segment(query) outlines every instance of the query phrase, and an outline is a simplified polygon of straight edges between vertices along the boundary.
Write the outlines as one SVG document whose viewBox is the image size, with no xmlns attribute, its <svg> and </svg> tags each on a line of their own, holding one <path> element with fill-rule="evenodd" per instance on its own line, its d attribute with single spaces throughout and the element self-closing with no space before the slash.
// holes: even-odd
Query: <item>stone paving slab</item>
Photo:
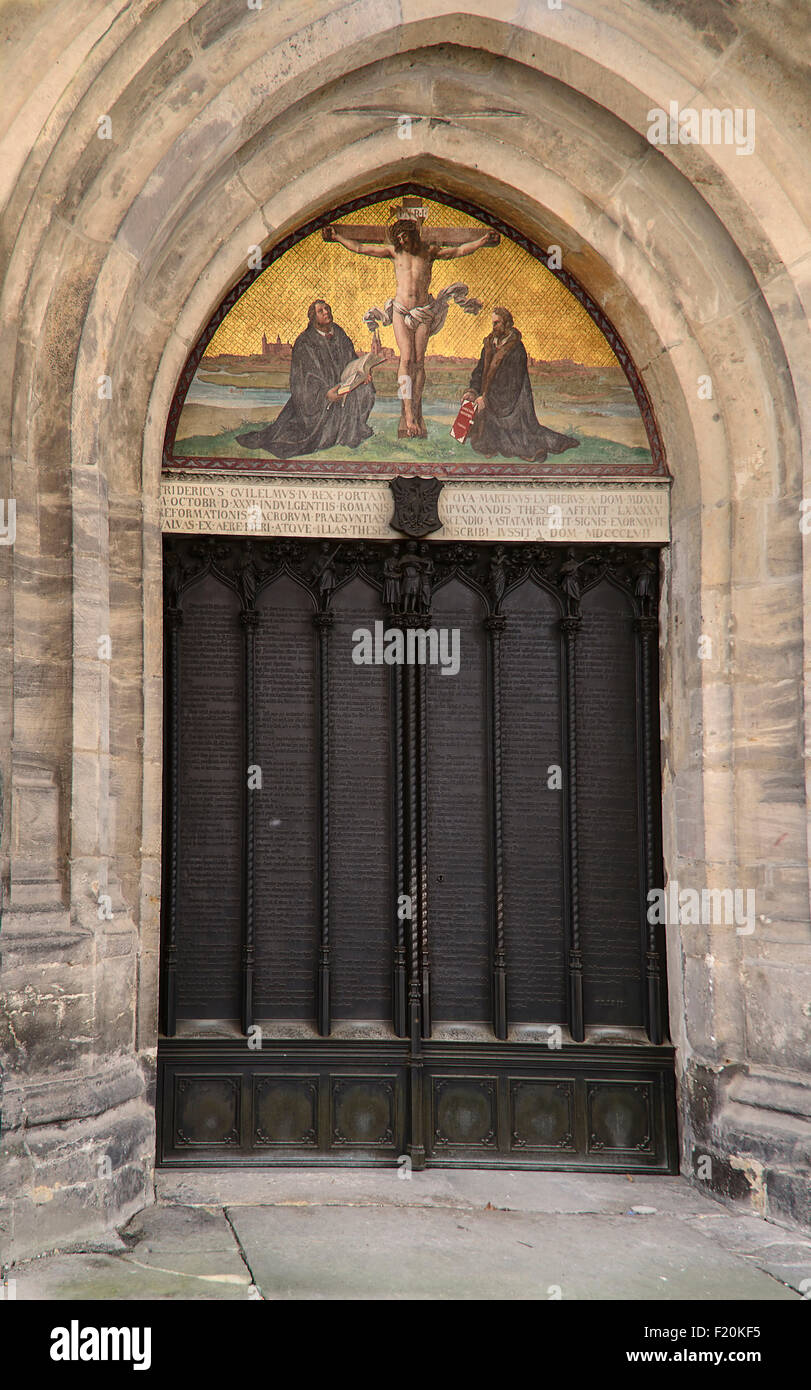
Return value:
<svg viewBox="0 0 811 1390">
<path fill-rule="evenodd" d="M 265 1299 L 522 1300 L 673 1300 L 796 1300 L 799 1296 L 746 1260 L 722 1249 L 675 1217 L 562 1216 L 493 1211 L 321 1207 L 234 1207 L 229 1213 L 255 1281 Z"/>
<path fill-rule="evenodd" d="M 805 1298 L 811 1297 L 811 1260 L 804 1259 L 801 1263 L 785 1263 L 781 1261 L 772 1260 L 766 1261 L 758 1259 L 758 1267 Z"/>
<path fill-rule="evenodd" d="M 101 1300 L 110 1301 L 167 1300 L 246 1300 L 250 1278 L 235 1247 L 233 1254 L 221 1253 L 216 1264 L 212 1256 L 176 1256 L 161 1269 L 129 1255 L 72 1254 L 47 1257 L 12 1267 L 10 1274 L 16 1281 L 16 1299 L 21 1300 Z"/>
<path fill-rule="evenodd" d="M 221 1207 L 177 1206 L 162 1204 L 146 1208 L 131 1219 L 123 1230 L 126 1244 L 131 1248 L 136 1246 L 140 1257 L 147 1251 L 162 1253 L 180 1251 L 186 1253 L 220 1252 L 233 1251 L 235 1244 L 233 1231 Z"/>
<path fill-rule="evenodd" d="M 209 1210 L 201 1207 L 183 1207 L 167 1205 L 149 1207 L 134 1217 L 123 1230 L 122 1254 L 100 1252 L 59 1254 L 27 1262 L 12 1269 L 18 1300 L 49 1299 L 245 1299 L 251 1278 L 242 1258 L 234 1233 L 222 1209 Z"/>
<path fill-rule="evenodd" d="M 805 1296 L 811 1294 L 811 1238 L 804 1238 L 802 1232 L 781 1227 L 757 1217 L 741 1216 L 727 1210 L 719 1214 L 707 1213 L 689 1219 L 689 1224 L 727 1252 L 747 1258 L 777 1279 Z"/>
</svg>

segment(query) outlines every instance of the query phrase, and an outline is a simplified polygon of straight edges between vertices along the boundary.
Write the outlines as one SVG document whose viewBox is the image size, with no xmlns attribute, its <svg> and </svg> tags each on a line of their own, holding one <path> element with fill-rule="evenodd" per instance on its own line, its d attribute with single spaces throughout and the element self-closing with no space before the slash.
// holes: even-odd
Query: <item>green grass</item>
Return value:
<svg viewBox="0 0 811 1390">
<path fill-rule="evenodd" d="M 354 450 L 339 446 L 317 452 L 315 459 L 345 459 L 389 462 L 394 469 L 401 462 L 418 463 L 482 461 L 482 456 L 475 454 L 469 444 L 458 444 L 450 435 L 450 418 L 432 420 L 426 411 L 426 423 L 429 429 L 429 439 L 397 439 L 397 415 L 374 415 L 372 423 L 376 433 Z M 239 434 L 262 428 L 259 423 L 242 423 L 237 427 L 212 436 L 190 436 L 176 443 L 174 453 L 178 457 L 268 458 L 262 450 L 247 450 L 236 440 Z M 643 463 L 650 459 L 649 449 L 628 446 L 600 437 L 580 435 L 581 445 L 558 456 L 564 469 L 569 461 L 588 466 Z M 530 467 L 523 459 L 509 460 Z M 578 431 L 574 428 L 571 433 L 578 438 Z"/>
</svg>

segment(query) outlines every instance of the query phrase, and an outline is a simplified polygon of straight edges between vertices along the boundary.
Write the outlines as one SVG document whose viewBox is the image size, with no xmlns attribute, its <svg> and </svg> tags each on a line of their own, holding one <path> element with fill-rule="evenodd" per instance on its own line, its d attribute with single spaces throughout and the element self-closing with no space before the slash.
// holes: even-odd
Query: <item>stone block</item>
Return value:
<svg viewBox="0 0 811 1390">
<path fill-rule="evenodd" d="M 143 697 L 140 673 L 129 673 L 114 662 L 110 668 L 111 676 L 111 702 L 112 706 L 110 751 L 114 758 L 131 762 L 139 757 L 142 751 Z M 137 788 L 130 783 L 128 790 L 131 797 L 139 800 Z"/>
<path fill-rule="evenodd" d="M 796 755 L 797 737 L 802 705 L 800 689 L 795 679 L 769 679 L 765 672 L 759 682 L 736 681 L 729 689 L 734 711 L 736 763 L 764 761 L 761 755 L 765 752 L 780 755 L 788 759 Z"/>
<path fill-rule="evenodd" d="M 3 1050 L 16 1070 L 33 1076 L 51 1067 L 73 1065 L 91 1049 L 94 1001 L 84 970 L 77 970 L 78 979 L 71 979 L 71 972 L 42 967 L 28 971 L 24 984 L 12 978 L 5 986 L 2 1026 L 3 1032 Z"/>
<path fill-rule="evenodd" d="M 250 247 L 255 244 L 265 245 L 268 230 L 264 225 L 256 226 L 258 210 L 256 198 L 239 175 L 233 172 L 221 179 L 215 196 L 207 195 L 200 199 L 196 215 L 183 223 L 164 247 L 141 293 L 142 303 L 162 319 L 166 312 L 166 284 L 171 283 L 179 290 L 191 290 L 197 277 L 194 249 L 198 243 L 201 233 L 209 239 L 211 249 L 225 242 L 235 243 L 243 248 L 243 271 L 247 269 Z"/>
<path fill-rule="evenodd" d="M 174 131 L 203 103 L 208 93 L 204 73 L 192 66 L 196 52 L 182 28 L 163 17 L 164 35 L 154 32 L 161 23 L 160 10 L 138 16 L 141 53 L 135 81 L 124 80 L 109 107 L 114 139 L 110 143 L 95 139 L 85 142 L 90 146 L 99 146 L 105 155 L 100 166 L 93 150 L 77 160 L 76 175 L 65 189 L 62 207 L 65 218 L 76 221 L 83 232 L 94 240 L 105 241 L 115 234 L 124 210 L 130 205 L 153 165 L 155 148 L 170 142 Z M 133 139 L 131 135 L 145 124 L 151 129 L 149 139 Z M 120 139 L 121 132 L 130 133 L 130 138 Z M 129 60 L 121 53 L 124 68 Z M 157 48 L 149 50 L 150 38 Z"/>
<path fill-rule="evenodd" d="M 52 906 L 61 902 L 61 886 L 59 863 L 62 848 L 61 829 L 61 793 L 55 769 L 36 759 L 19 756 L 15 760 L 12 782 L 11 810 L 12 824 L 10 907 Z"/>
<path fill-rule="evenodd" d="M 77 660 L 74 665 L 73 699 L 73 724 L 75 747 L 85 752 L 98 755 L 107 750 L 109 742 L 109 665 L 105 660 Z"/>
<path fill-rule="evenodd" d="M 803 785 L 798 764 L 783 760 L 779 765 L 764 768 L 744 767 L 738 774 L 736 792 L 741 811 L 738 851 L 743 862 L 796 862 L 804 853 L 806 826 Z"/>
<path fill-rule="evenodd" d="M 735 1165 L 727 1154 L 712 1144 L 703 1144 L 697 1143 L 691 1150 L 689 1171 L 696 1181 L 701 1183 L 702 1190 L 707 1190 L 729 1201 L 743 1203 L 749 1206 L 753 1205 L 752 1179 L 744 1169 Z"/>
<path fill-rule="evenodd" d="M 20 1261 L 42 1252 L 58 1249 L 78 1240 L 90 1241 L 94 1235 L 109 1232 L 152 1199 L 143 1167 L 131 1165 L 109 1180 L 86 1181 L 54 1190 L 43 1184 L 39 1201 L 23 1198 L 14 1209 L 12 1245 L 8 1253 L 10 1259 Z"/>
<path fill-rule="evenodd" d="M 222 95 L 211 101 L 178 137 L 149 177 L 124 217 L 118 235 L 121 246 L 139 260 L 147 253 L 154 238 L 158 238 L 171 217 L 181 191 L 189 202 L 202 191 L 211 159 L 215 158 L 219 163 L 238 148 L 241 140 L 241 113 L 226 96 Z"/>
<path fill-rule="evenodd" d="M 138 956 L 136 1039 L 136 1045 L 140 1047 L 152 1047 L 157 1036 L 159 997 L 159 951 L 143 949 Z"/>
<path fill-rule="evenodd" d="M 801 1172 L 776 1168 L 768 1168 L 766 1175 L 767 1210 L 770 1216 L 795 1223 L 803 1229 L 811 1229 L 811 1171 Z"/>
<path fill-rule="evenodd" d="M 752 1062 L 794 1070 L 801 1074 L 807 1072 L 811 1048 L 811 966 L 804 968 L 774 965 L 767 961 L 757 962 L 748 960 L 743 977 L 746 1016 L 748 1054 Z"/>
<path fill-rule="evenodd" d="M 113 938 L 128 946 L 127 954 L 113 957 L 107 955 L 98 969 L 96 981 L 96 1007 L 94 1025 L 100 1043 L 112 1052 L 118 1050 L 129 1052 L 134 1045 L 135 1031 L 135 1001 L 136 960 L 132 950 L 132 932 L 124 931 Z"/>
<path fill-rule="evenodd" d="M 776 578 L 799 577 L 803 568 L 801 522 L 803 514 L 801 510 L 801 498 L 796 494 L 792 497 L 782 497 L 769 505 L 767 517 L 764 523 L 764 532 L 766 552 L 766 572 Z"/>
</svg>

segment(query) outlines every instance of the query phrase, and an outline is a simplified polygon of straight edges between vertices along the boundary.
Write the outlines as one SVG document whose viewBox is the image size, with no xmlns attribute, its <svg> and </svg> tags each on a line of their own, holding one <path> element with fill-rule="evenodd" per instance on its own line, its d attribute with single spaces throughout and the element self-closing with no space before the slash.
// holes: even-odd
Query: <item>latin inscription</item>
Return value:
<svg viewBox="0 0 811 1390">
<path fill-rule="evenodd" d="M 659 542 L 669 540 L 669 493 L 667 483 L 555 484 L 444 484 L 438 505 L 443 526 L 431 540 L 598 541 Z M 377 481 L 354 484 L 271 483 L 177 477 L 168 474 L 162 481 L 162 523 L 163 531 L 230 535 L 345 536 L 372 539 L 392 539 L 399 534 L 389 526 L 394 504 L 388 483 Z"/>
<path fill-rule="evenodd" d="M 289 578 L 283 578 L 260 595 L 255 641 L 255 760 L 262 773 L 262 786 L 249 794 L 254 798 L 256 975 L 256 1004 L 261 1018 L 312 1018 L 315 1012 L 314 991 L 318 938 L 317 877 L 317 749 L 315 640 L 308 597 Z"/>
<path fill-rule="evenodd" d="M 565 1018 L 564 935 L 562 880 L 562 777 L 548 770 L 562 767 L 561 732 L 560 640 L 557 604 L 529 581 L 508 597 L 503 608 L 508 619 L 501 640 L 502 789 L 505 935 L 510 986 L 510 1017 L 517 1021 L 561 1021 Z"/>
<path fill-rule="evenodd" d="M 582 931 L 587 1016 L 595 1023 L 619 1022 L 635 1026 L 641 1023 L 639 895 L 639 836 L 636 771 L 635 656 L 631 612 L 624 598 L 604 582 L 584 597 L 582 629 L 576 642 L 580 918 Z"/>
<path fill-rule="evenodd" d="M 329 715 L 330 883 L 333 1007 L 334 1018 L 390 1018 L 392 947 L 391 739 L 389 705 L 390 668 L 382 666 L 357 667 L 352 661 L 352 632 L 377 613 L 376 591 L 357 579 L 337 594 L 334 601 L 335 621 L 329 635 Z"/>
<path fill-rule="evenodd" d="M 181 1017 L 232 1017 L 236 1014 L 241 925 L 241 836 L 243 745 L 242 722 L 242 639 L 236 598 L 210 576 L 192 590 L 184 606 L 184 622 L 181 628 L 180 745 L 181 811 L 179 820 L 178 1011 Z"/>
<path fill-rule="evenodd" d="M 486 710 L 486 657 L 480 599 L 457 579 L 436 591 L 432 615 L 435 624 L 460 628 L 462 661 L 458 676 L 445 680 L 436 667 L 427 667 L 428 863 L 428 905 L 432 927 L 431 956 L 434 1015 L 439 1020 L 484 1020 L 490 1017 L 489 869 Z"/>
</svg>

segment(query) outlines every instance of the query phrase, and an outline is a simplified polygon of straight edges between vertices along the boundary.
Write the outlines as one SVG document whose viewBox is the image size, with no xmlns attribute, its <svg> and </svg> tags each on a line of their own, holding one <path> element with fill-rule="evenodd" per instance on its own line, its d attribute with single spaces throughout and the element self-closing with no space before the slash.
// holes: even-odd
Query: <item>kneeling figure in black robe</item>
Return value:
<svg viewBox="0 0 811 1390">
<path fill-rule="evenodd" d="M 478 406 L 469 437 L 472 449 L 488 457 L 498 455 L 521 458 L 529 462 L 541 462 L 550 454 L 556 454 L 579 445 L 579 439 L 558 433 L 540 424 L 536 417 L 525 348 L 508 309 L 496 308 L 493 314 L 493 332 L 485 338 L 479 362 L 471 375 L 469 388 L 462 399 L 477 401 Z"/>
<path fill-rule="evenodd" d="M 375 388 L 368 380 L 339 398 L 336 391 L 343 369 L 357 356 L 351 339 L 333 320 L 330 306 L 324 301 L 315 301 L 308 310 L 308 326 L 293 343 L 290 373 L 290 397 L 273 423 L 262 429 L 238 436 L 239 443 L 247 449 L 260 449 L 276 457 L 285 459 L 303 456 L 338 445 L 354 449 L 373 434 L 367 420 L 375 401 Z"/>
</svg>

